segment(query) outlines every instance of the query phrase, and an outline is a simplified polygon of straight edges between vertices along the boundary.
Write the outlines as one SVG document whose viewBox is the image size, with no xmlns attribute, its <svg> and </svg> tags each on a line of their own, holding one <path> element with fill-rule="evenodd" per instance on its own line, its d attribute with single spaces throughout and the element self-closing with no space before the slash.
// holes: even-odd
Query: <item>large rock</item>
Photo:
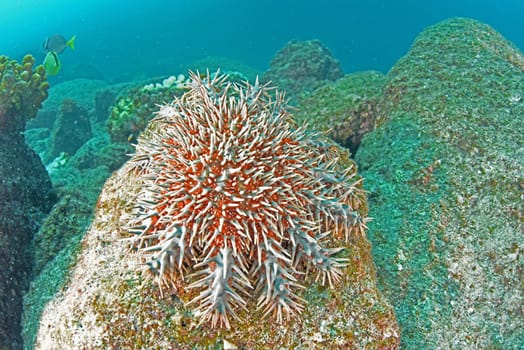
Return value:
<svg viewBox="0 0 524 350">
<path fill-rule="evenodd" d="M 399 60 L 387 76 L 379 129 L 365 136 L 356 158 L 370 192 L 370 235 L 380 283 L 394 304 L 402 330 L 402 344 L 409 349 L 437 348 L 446 349 L 522 349 L 524 345 L 523 291 L 524 269 L 523 209 L 522 204 L 524 189 L 524 56 L 518 49 L 490 27 L 474 20 L 457 18 L 444 21 L 427 29 L 418 36 L 406 56 Z"/>
<path fill-rule="evenodd" d="M 175 289 L 163 287 L 163 294 L 156 280 L 143 273 L 144 255 L 130 253 L 129 229 L 130 221 L 142 216 L 136 211 L 143 201 L 137 199 L 149 191 L 153 178 L 150 173 L 167 165 L 154 150 L 148 161 L 141 155 L 128 162 L 108 180 L 98 201 L 94 219 L 82 243 L 82 248 L 67 285 L 45 308 L 42 315 L 35 348 L 49 349 L 82 348 L 96 349 L 115 348 L 169 348 L 186 349 L 198 347 L 222 347 L 229 342 L 245 348 L 275 347 L 340 348 L 397 348 L 399 339 L 399 332 L 392 309 L 376 289 L 374 268 L 370 248 L 356 210 L 366 215 L 365 199 L 357 181 L 351 191 L 344 191 L 344 197 L 352 200 L 339 208 L 354 208 L 352 219 L 336 221 L 334 230 L 338 232 L 348 225 L 359 227 L 358 234 L 348 233 L 348 240 L 330 234 L 326 241 L 337 246 L 344 244 L 348 265 L 342 268 L 341 280 L 332 287 L 320 285 L 311 274 L 300 274 L 298 283 L 308 286 L 301 295 L 304 299 L 305 309 L 290 321 L 279 324 L 272 319 L 261 319 L 262 310 L 256 311 L 256 295 L 265 285 L 245 295 L 247 310 L 238 309 L 241 321 L 231 318 L 231 328 L 213 328 L 209 321 L 197 326 L 202 319 L 192 306 L 185 303 L 196 295 L 186 284 L 187 280 L 174 277 Z M 170 129 L 164 129 L 163 123 L 152 124 L 142 134 L 137 147 L 141 152 L 160 145 L 159 140 L 167 136 L 165 156 L 174 155 Z M 353 164 L 346 154 L 317 140 L 306 143 L 313 147 L 322 147 L 329 157 L 340 154 L 339 161 L 344 167 Z M 334 187 L 339 175 L 334 172 L 322 178 L 328 184 L 322 192 L 316 190 L 315 199 L 349 184 L 344 182 Z M 242 196 L 252 185 L 239 181 L 228 185 L 227 189 Z M 192 280 L 191 271 L 199 271 L 194 263 L 187 266 L 187 279 Z M 200 212 L 212 221 L 213 209 Z M 209 168 L 212 173 L 210 185 L 218 168 L 218 163 Z M 293 142 L 294 134 L 290 133 L 281 142 Z M 244 256 L 246 263 L 256 264 L 253 256 Z M 338 201 L 331 198 L 321 205 L 333 205 Z M 197 260 L 198 241 L 191 250 Z M 264 107 L 255 101 L 256 108 L 249 109 L 250 113 Z M 167 270 L 151 268 L 164 276 L 168 274 Z M 227 127 L 223 130 L 239 133 L 239 129 Z M 297 187 L 296 191 L 303 195 L 310 193 Z M 323 170 L 315 167 L 313 174 L 321 174 Z M 302 262 L 297 260 L 297 271 L 303 268 Z M 326 258 L 314 262 L 319 265 L 330 259 Z M 239 149 L 225 147 L 232 152 L 243 152 Z M 176 157 L 168 163 L 175 168 Z M 290 204 L 288 216 L 295 215 Z M 279 291 L 291 289 L 286 283 Z M 355 168 L 349 168 L 349 172 L 355 176 Z M 319 221 L 323 214 L 319 213 L 314 219 Z M 180 225 L 197 223 L 196 219 Z M 263 128 L 263 124 L 254 123 L 255 127 Z M 227 232 L 232 232 L 234 226 L 228 226 Z M 319 161 L 316 166 L 328 166 Z M 305 169 L 310 163 L 300 163 Z M 252 271 L 258 277 L 259 268 Z M 207 147 L 197 152 L 208 152 Z M 249 138 L 251 134 L 244 132 L 244 136 Z M 305 253 L 292 256 L 305 257 Z M 35 308 L 39 308 L 42 303 L 36 303 Z M 284 258 L 278 262 L 285 265 Z M 209 89 L 215 94 L 219 90 Z M 198 105 L 203 109 L 209 105 Z M 214 189 L 209 196 L 215 196 Z M 198 100 L 187 98 L 194 103 Z M 331 241 L 337 237 L 341 241 Z M 32 339 L 29 333 L 26 340 Z M 314 148 L 311 154 L 317 154 Z"/>
</svg>

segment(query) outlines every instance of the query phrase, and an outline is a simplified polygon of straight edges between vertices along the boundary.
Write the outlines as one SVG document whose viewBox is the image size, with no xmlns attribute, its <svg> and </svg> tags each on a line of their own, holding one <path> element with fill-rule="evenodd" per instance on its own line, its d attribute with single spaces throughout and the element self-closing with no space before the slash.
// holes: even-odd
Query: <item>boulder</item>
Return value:
<svg viewBox="0 0 524 350">
<path fill-rule="evenodd" d="M 281 49 L 277 53 L 270 63 L 270 68 L 266 71 L 262 77 L 262 81 L 266 82 L 271 81 L 279 90 L 284 91 L 291 100 L 292 103 L 296 103 L 296 100 L 301 94 L 314 91 L 317 88 L 329 82 L 335 81 L 344 75 L 341 67 L 339 61 L 334 58 L 328 48 L 318 40 L 310 40 L 306 41 L 292 40 Z"/>
<path fill-rule="evenodd" d="M 369 191 L 370 216 L 375 219 L 369 223 L 369 232 L 381 287 L 394 305 L 402 330 L 402 346 L 412 349 L 435 348 L 515 349 L 522 348 L 524 336 L 523 299 L 524 262 L 523 217 L 522 207 L 524 162 L 524 56 L 516 47 L 488 25 L 470 19 L 453 18 L 429 27 L 418 36 L 407 54 L 396 63 L 387 76 L 383 103 L 378 118 L 378 128 L 364 137 L 356 159 Z"/>
</svg>

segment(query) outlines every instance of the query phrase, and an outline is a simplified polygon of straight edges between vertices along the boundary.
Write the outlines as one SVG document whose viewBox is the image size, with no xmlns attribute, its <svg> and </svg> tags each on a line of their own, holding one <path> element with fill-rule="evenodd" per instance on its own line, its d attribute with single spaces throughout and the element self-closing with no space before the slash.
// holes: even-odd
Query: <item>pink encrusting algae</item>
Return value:
<svg viewBox="0 0 524 350">
<path fill-rule="evenodd" d="M 213 327 L 231 327 L 230 319 L 240 319 L 238 311 L 247 309 L 249 300 L 256 300 L 257 309 L 265 316 L 274 315 L 279 322 L 301 312 L 305 302 L 301 296 L 305 276 L 313 275 L 316 281 L 333 287 L 339 280 L 347 261 L 344 257 L 344 244 L 354 235 L 364 234 L 366 220 L 357 211 L 362 194 L 353 167 L 340 172 L 337 156 L 327 151 L 330 146 L 319 137 L 293 125 L 282 94 L 256 82 L 239 84 L 228 82 L 227 76 L 217 73 L 202 76 L 192 73 L 188 92 L 170 104 L 162 106 L 152 124 L 139 139 L 130 169 L 141 177 L 143 183 L 128 228 L 131 250 L 143 255 L 147 272 L 156 278 L 162 288 L 171 288 L 181 295 L 193 291 L 193 296 L 188 302 L 202 323 L 207 322 Z"/>
</svg>

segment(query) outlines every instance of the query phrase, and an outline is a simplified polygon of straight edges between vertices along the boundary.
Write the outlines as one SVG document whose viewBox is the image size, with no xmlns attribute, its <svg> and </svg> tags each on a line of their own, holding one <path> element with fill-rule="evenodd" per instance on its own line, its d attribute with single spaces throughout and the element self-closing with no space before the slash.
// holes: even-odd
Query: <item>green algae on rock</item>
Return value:
<svg viewBox="0 0 524 350">
<path fill-rule="evenodd" d="M 380 284 L 395 307 L 402 331 L 402 345 L 408 348 L 522 348 L 524 336 L 522 280 L 524 268 L 522 227 L 524 98 L 524 57 L 520 51 L 490 27 L 474 20 L 457 18 L 444 21 L 427 29 L 417 37 L 410 50 L 388 73 L 383 104 L 379 116 L 379 127 L 364 138 L 356 157 L 370 193 L 370 235 Z"/>
</svg>

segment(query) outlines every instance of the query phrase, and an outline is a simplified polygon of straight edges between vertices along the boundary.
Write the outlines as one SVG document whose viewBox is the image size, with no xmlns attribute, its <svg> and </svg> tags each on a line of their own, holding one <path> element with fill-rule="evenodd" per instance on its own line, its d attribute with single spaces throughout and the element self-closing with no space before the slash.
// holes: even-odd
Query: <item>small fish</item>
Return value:
<svg viewBox="0 0 524 350">
<path fill-rule="evenodd" d="M 60 70 L 61 65 L 56 52 L 52 51 L 49 51 L 45 57 L 43 64 L 46 72 L 49 76 L 53 76 L 57 74 Z"/>
<path fill-rule="evenodd" d="M 44 42 L 43 47 L 45 51 L 50 52 L 54 52 L 60 54 L 69 46 L 73 51 L 75 47 L 74 44 L 77 35 L 73 35 L 70 40 L 67 41 L 62 35 L 57 35 L 49 36 Z"/>
</svg>

